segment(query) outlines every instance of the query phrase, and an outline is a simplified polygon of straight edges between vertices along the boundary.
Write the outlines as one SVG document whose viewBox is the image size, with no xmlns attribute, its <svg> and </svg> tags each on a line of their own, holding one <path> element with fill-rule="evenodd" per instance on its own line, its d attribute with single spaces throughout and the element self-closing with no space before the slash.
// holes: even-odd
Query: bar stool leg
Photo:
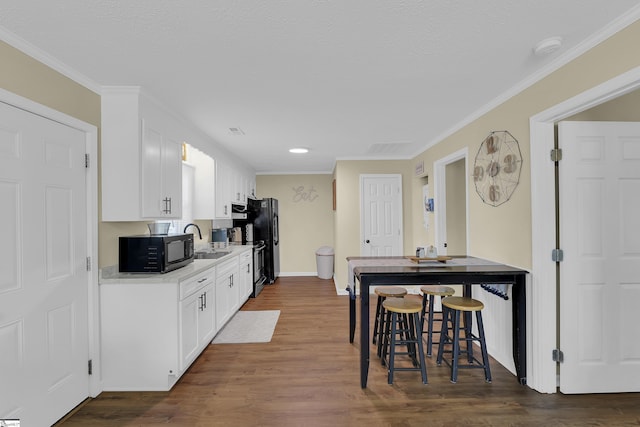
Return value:
<svg viewBox="0 0 640 427">
<path fill-rule="evenodd" d="M 429 310 L 428 321 L 427 344 L 427 356 L 432 357 L 433 334 L 434 302 L 435 298 L 433 295 L 429 295 Z"/>
<path fill-rule="evenodd" d="M 422 334 L 417 334 L 419 326 L 419 316 L 416 312 L 415 314 L 411 314 L 405 315 L 408 319 L 408 328 L 407 335 L 406 339 L 411 343 L 411 348 L 410 353 L 412 358 L 412 362 L 414 367 L 418 367 L 420 363 L 418 358 L 419 356 L 418 346 L 418 342 L 422 340 Z"/>
<path fill-rule="evenodd" d="M 387 321 L 383 322 L 384 326 L 384 333 L 382 337 L 382 347 L 380 350 L 381 364 L 384 366 L 390 342 L 391 324 L 390 326 L 392 312 L 386 311 L 386 320 Z"/>
<path fill-rule="evenodd" d="M 390 347 L 389 352 L 388 375 L 388 384 L 393 384 L 394 367 L 395 351 L 396 342 L 397 326 L 396 324 L 398 319 L 397 315 L 394 311 L 391 315 L 391 328 Z"/>
<path fill-rule="evenodd" d="M 473 340 L 471 339 L 472 335 L 472 321 L 473 317 L 471 312 L 464 312 L 464 328 L 467 350 L 467 359 L 469 364 L 473 364 Z"/>
<path fill-rule="evenodd" d="M 487 350 L 483 325 L 482 316 L 480 311 L 476 311 L 476 318 L 477 322 L 481 348 L 482 355 L 484 367 L 485 377 L 486 382 L 492 383 L 492 379 L 490 370 L 489 359 Z"/>
<path fill-rule="evenodd" d="M 443 318 L 441 326 L 440 337 L 437 356 L 436 361 L 437 365 L 441 365 L 443 358 L 444 351 L 444 347 L 448 339 L 448 319 L 450 315 L 450 310 L 444 306 L 442 309 L 442 314 Z"/>
<path fill-rule="evenodd" d="M 416 339 L 417 343 L 419 360 L 421 371 L 422 380 L 423 384 L 427 384 L 426 364 L 424 351 L 422 341 L 422 322 L 418 323 L 420 320 L 418 314 L 414 313 L 413 315 L 416 323 Z"/>
<path fill-rule="evenodd" d="M 460 348 L 459 342 L 460 340 L 460 310 L 452 310 L 453 320 L 453 332 L 452 359 L 453 359 L 452 363 L 451 382 L 456 383 L 457 381 L 458 367 Z"/>
<path fill-rule="evenodd" d="M 386 363 L 388 370 L 388 384 L 392 384 L 395 370 L 395 360 L 396 354 L 402 355 L 406 354 L 413 358 L 414 368 L 398 368 L 398 370 L 420 370 L 423 384 L 427 384 L 427 380 L 426 365 L 424 357 L 424 350 L 422 342 L 422 326 L 419 324 L 420 316 L 418 312 L 407 314 L 399 314 L 395 312 L 387 311 L 387 330 L 390 332 L 384 336 L 385 344 L 383 347 L 383 364 Z M 406 345 L 410 345 L 414 353 L 398 353 L 396 347 Z M 407 326 L 415 329 L 409 330 L 402 330 Z M 388 361 L 387 358 L 387 348 L 388 350 Z"/>
</svg>

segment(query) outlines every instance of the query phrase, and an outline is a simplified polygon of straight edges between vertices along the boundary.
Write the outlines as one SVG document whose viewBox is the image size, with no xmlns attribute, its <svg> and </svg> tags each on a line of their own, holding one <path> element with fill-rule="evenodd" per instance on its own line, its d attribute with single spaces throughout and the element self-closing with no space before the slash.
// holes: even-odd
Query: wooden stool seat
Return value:
<svg viewBox="0 0 640 427">
<path fill-rule="evenodd" d="M 421 304 L 416 300 L 401 298 L 389 298 L 383 302 L 383 305 L 386 310 L 391 312 L 408 314 L 413 313 L 419 313 L 422 308 Z"/>
<path fill-rule="evenodd" d="M 443 319 L 437 358 L 437 364 L 440 365 L 443 360 L 451 367 L 451 383 L 457 382 L 458 368 L 479 368 L 484 369 L 486 383 L 492 381 L 489 363 L 489 358 L 486 346 L 481 310 L 484 308 L 484 304 L 480 301 L 467 297 L 461 297 L 451 296 L 442 299 L 443 313 Z M 478 360 L 473 354 L 473 341 L 477 341 L 480 346 L 482 357 L 482 361 Z M 478 332 L 478 336 L 473 334 L 471 324 L 471 312 L 475 312 Z M 468 317 L 465 317 L 464 332 L 464 337 L 460 337 L 460 319 L 462 313 L 468 313 Z M 459 365 L 459 357 L 461 353 L 467 353 L 468 365 Z M 449 337 L 448 326 L 449 320 L 453 326 L 453 335 Z M 452 356 L 451 361 L 442 358 L 444 353 L 450 353 Z M 466 341 L 466 351 L 461 350 L 460 345 L 460 341 Z M 451 350 L 444 350 L 445 345 L 451 345 Z"/>
<path fill-rule="evenodd" d="M 466 297 L 452 296 L 453 297 L 448 297 L 442 300 L 442 305 L 455 310 L 466 311 L 478 311 L 484 309 L 484 304 L 480 301 L 470 298 Z"/>
<path fill-rule="evenodd" d="M 384 331 L 381 357 L 388 370 L 388 384 L 393 384 L 394 371 L 421 371 L 422 383 L 427 384 L 426 367 L 422 342 L 422 325 L 419 320 L 422 309 L 422 303 L 412 298 L 388 298 L 383 301 L 383 308 L 386 313 L 386 318 L 384 322 Z M 400 355 L 406 355 L 410 357 L 413 367 L 397 367 L 395 358 Z M 406 346 L 406 352 L 396 351 L 396 346 Z"/>
<path fill-rule="evenodd" d="M 423 295 L 422 298 L 422 308 L 421 321 L 423 325 L 426 316 L 427 326 L 422 332 L 427 334 L 427 344 L 426 353 L 430 358 L 432 355 L 433 338 L 434 330 L 434 321 L 437 320 L 442 321 L 443 317 L 441 312 L 436 312 L 434 308 L 435 300 L 435 296 L 440 297 L 440 301 L 444 297 L 448 297 L 455 294 L 455 290 L 451 287 L 440 285 L 424 285 L 419 288 Z M 439 319 L 434 318 L 436 313 L 440 314 Z M 439 329 L 434 332 L 438 333 Z"/>
<path fill-rule="evenodd" d="M 386 287 L 376 287 L 375 291 L 374 291 L 376 295 L 383 297 L 400 297 L 408 294 L 406 289 L 402 287 L 396 286 L 388 286 Z"/>
<path fill-rule="evenodd" d="M 424 285 L 420 287 L 420 291 L 424 294 L 438 296 L 450 296 L 454 295 L 455 291 L 453 288 L 447 286 L 439 285 Z"/>
</svg>

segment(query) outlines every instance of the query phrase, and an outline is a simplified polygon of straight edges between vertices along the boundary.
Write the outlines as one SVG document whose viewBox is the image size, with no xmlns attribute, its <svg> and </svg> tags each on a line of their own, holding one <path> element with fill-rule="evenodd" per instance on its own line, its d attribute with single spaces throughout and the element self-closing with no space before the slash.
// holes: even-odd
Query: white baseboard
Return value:
<svg viewBox="0 0 640 427">
<path fill-rule="evenodd" d="M 304 276 L 317 276 L 317 272 L 280 272 L 277 277 L 285 277 Z"/>
</svg>

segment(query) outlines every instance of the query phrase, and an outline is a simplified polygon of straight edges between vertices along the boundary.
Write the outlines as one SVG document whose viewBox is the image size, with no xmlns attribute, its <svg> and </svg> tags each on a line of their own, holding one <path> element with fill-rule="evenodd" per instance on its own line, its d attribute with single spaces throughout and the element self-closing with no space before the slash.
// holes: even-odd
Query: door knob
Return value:
<svg viewBox="0 0 640 427">
<path fill-rule="evenodd" d="M 369 242 L 370 244 L 370 240 L 368 239 L 364 242 L 368 244 Z"/>
</svg>

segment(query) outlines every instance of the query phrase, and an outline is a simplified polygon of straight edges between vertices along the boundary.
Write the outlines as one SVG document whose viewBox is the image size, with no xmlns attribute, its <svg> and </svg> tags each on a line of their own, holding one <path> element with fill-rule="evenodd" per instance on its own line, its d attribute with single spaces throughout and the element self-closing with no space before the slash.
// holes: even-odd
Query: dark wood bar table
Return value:
<svg viewBox="0 0 640 427">
<path fill-rule="evenodd" d="M 369 307 L 371 286 L 444 284 L 449 285 L 463 285 L 463 296 L 471 296 L 471 286 L 485 284 L 512 284 L 513 354 L 517 378 L 521 385 L 526 385 L 526 300 L 525 285 L 527 271 L 517 268 L 474 257 L 462 256 L 453 256 L 451 260 L 444 262 L 415 263 L 404 257 L 348 257 L 350 282 L 347 288 L 350 295 L 350 325 L 349 340 L 353 344 L 356 325 L 356 282 L 360 282 L 360 365 L 361 387 L 366 388 L 367 384 L 370 353 L 370 312 Z"/>
</svg>

